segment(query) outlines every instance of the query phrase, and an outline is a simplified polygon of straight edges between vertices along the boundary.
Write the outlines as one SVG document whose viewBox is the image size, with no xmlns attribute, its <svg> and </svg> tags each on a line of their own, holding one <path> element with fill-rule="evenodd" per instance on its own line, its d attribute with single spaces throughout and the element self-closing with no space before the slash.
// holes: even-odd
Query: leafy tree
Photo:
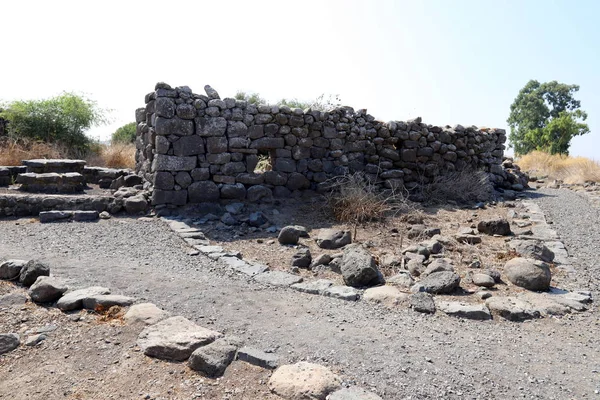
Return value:
<svg viewBox="0 0 600 400">
<path fill-rule="evenodd" d="M 112 135 L 111 138 L 112 143 L 131 143 L 135 142 L 136 138 L 136 129 L 137 125 L 134 121 L 118 128 Z"/>
<path fill-rule="evenodd" d="M 84 134 L 87 129 L 107 122 L 105 111 L 100 109 L 94 101 L 73 93 L 66 92 L 58 96 L 41 100 L 32 100 L 14 101 L 3 106 L 4 110 L 0 112 L 0 117 L 8 121 L 8 135 L 17 138 L 27 138 L 49 142 L 62 144 L 74 150 L 87 151 L 93 141 Z"/>
<path fill-rule="evenodd" d="M 541 83 L 531 79 L 519 93 L 511 106 L 511 112 L 507 121 L 511 129 L 509 137 L 512 146 L 519 155 L 526 154 L 534 150 L 546 151 L 552 154 L 568 154 L 570 144 L 572 137 L 589 133 L 589 127 L 584 122 L 587 118 L 587 114 L 580 109 L 580 101 L 575 99 L 574 95 L 579 89 L 579 85 L 567 85 L 556 81 Z"/>
<path fill-rule="evenodd" d="M 339 95 L 328 95 L 322 94 L 312 101 L 301 101 L 295 98 L 290 100 L 284 99 L 279 101 L 278 105 L 285 105 L 291 108 L 309 109 L 320 111 L 330 111 L 337 107 L 341 106 L 341 100 Z"/>
</svg>

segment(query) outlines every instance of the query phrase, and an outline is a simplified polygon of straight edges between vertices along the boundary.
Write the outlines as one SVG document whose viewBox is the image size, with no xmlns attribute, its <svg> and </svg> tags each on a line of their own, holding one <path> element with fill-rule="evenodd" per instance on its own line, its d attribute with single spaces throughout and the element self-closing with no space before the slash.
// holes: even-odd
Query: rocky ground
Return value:
<svg viewBox="0 0 600 400">
<path fill-rule="evenodd" d="M 594 398 L 600 389 L 600 358 L 596 350 L 600 342 L 595 332 L 600 322 L 595 311 L 516 323 L 503 320 L 475 321 L 454 318 L 442 314 L 424 315 L 407 308 L 390 309 L 367 302 L 350 302 L 262 285 L 202 255 L 188 256 L 189 247 L 160 220 L 114 218 L 96 223 L 40 224 L 34 220 L 5 220 L 0 222 L 0 253 L 5 258 L 42 258 L 53 266 L 53 275 L 67 279 L 72 287 L 101 285 L 143 301 L 150 301 L 175 314 L 183 315 L 202 326 L 239 337 L 247 344 L 272 352 L 280 357 L 282 363 L 309 361 L 328 366 L 342 377 L 344 384 L 356 384 L 374 390 L 385 399 L 434 398 Z M 126 384 L 122 392 L 102 391 L 116 398 L 187 398 L 196 391 L 200 378 L 210 387 L 215 383 L 192 374 L 183 364 L 156 362 L 141 355 L 131 343 L 136 334 L 116 321 L 98 322 L 96 316 L 85 314 L 83 321 L 75 321 L 64 315 L 55 315 L 50 311 L 34 318 L 24 305 L 0 319 L 0 331 L 25 331 L 52 324 L 59 326 L 39 346 L 24 346 L 0 359 L 0 394 L 8 398 L 95 398 L 95 390 Z M 572 253 L 575 270 L 573 286 L 597 291 L 598 266 L 595 262 L 600 234 L 598 211 L 588 205 L 586 198 L 570 191 L 545 189 L 534 193 L 536 202 L 544 209 Z M 234 363 L 223 379 L 223 391 L 204 392 L 205 398 L 270 398 L 261 383 L 270 373 Z M 250 383 L 236 392 L 226 376 L 234 374 Z M 76 334 L 74 339 L 64 335 L 71 329 Z M 70 368 L 64 361 L 78 359 Z M 74 384 L 81 392 L 69 391 Z M 56 366 L 44 369 L 46 362 Z M 33 381 L 42 382 L 31 388 Z M 51 387 L 62 388 L 53 393 Z"/>
</svg>

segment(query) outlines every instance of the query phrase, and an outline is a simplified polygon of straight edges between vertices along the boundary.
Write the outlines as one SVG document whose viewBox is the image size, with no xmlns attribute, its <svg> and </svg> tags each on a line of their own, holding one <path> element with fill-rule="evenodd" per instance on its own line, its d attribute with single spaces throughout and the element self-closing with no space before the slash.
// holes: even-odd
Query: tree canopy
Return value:
<svg viewBox="0 0 600 400">
<path fill-rule="evenodd" d="M 131 143 L 135 142 L 136 136 L 136 128 L 137 124 L 134 122 L 132 122 L 120 127 L 112 134 L 111 139 L 112 143 Z"/>
<path fill-rule="evenodd" d="M 3 110 L 0 113 L 0 117 L 8 121 L 8 135 L 18 138 L 27 138 L 61 144 L 79 150 L 87 150 L 92 140 L 84 134 L 90 127 L 107 123 L 106 112 L 99 108 L 95 102 L 77 94 L 65 92 L 58 96 L 47 99 L 37 100 L 22 100 L 14 101 L 2 106 Z"/>
<path fill-rule="evenodd" d="M 589 127 L 584 122 L 587 118 L 587 114 L 580 109 L 580 101 L 575 99 L 574 95 L 579 89 L 579 85 L 568 85 L 554 81 L 543 83 L 531 79 L 520 91 L 510 108 L 511 112 L 507 121 L 511 130 L 509 137 L 511 144 L 516 154 L 523 155 L 535 150 L 539 150 L 555 154 L 568 154 L 571 140 L 574 136 L 582 135 L 589 132 Z"/>
</svg>

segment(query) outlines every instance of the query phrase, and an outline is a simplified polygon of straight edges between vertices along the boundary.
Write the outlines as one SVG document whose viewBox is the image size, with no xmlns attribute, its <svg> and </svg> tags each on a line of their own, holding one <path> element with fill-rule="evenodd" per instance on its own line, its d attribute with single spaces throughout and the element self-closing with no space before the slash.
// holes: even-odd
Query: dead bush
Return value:
<svg viewBox="0 0 600 400">
<path fill-rule="evenodd" d="M 436 204 L 443 204 L 452 201 L 461 203 L 465 203 L 488 200 L 492 192 L 492 185 L 489 180 L 487 172 L 468 169 L 464 170 L 444 173 L 435 177 L 431 183 L 421 185 L 422 196 L 425 202 Z"/>
<path fill-rule="evenodd" d="M 391 214 L 397 214 L 408 209 L 408 205 L 406 193 L 402 190 L 388 190 L 382 191 L 372 182 L 368 181 L 362 173 L 354 173 L 335 178 L 327 182 L 331 191 L 327 196 L 327 203 L 333 214 L 336 219 L 341 222 L 350 223 L 355 225 L 366 222 L 380 220 Z"/>
<path fill-rule="evenodd" d="M 5 137 L 0 139 L 0 165 L 5 166 L 16 166 L 21 165 L 22 160 L 48 158 L 61 158 L 62 154 L 61 149 L 57 145 L 29 139 L 18 139 Z"/>
<path fill-rule="evenodd" d="M 135 145 L 130 143 L 122 143 L 118 142 L 110 145 L 101 145 L 97 152 L 89 155 L 86 160 L 90 166 L 96 166 L 114 168 L 135 168 Z"/>
</svg>

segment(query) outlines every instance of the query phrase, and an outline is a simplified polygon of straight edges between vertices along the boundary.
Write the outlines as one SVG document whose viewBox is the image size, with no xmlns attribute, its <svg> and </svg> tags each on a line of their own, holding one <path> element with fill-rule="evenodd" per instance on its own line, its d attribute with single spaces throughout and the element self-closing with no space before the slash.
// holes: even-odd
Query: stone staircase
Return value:
<svg viewBox="0 0 600 400">
<path fill-rule="evenodd" d="M 26 168 L 26 172 L 18 174 L 15 182 L 20 185 L 20 191 L 39 193 L 82 193 L 86 187 L 86 179 L 82 173 L 86 164 L 85 160 L 54 159 L 38 159 L 34 160 L 27 160 L 21 161 Z"/>
</svg>

